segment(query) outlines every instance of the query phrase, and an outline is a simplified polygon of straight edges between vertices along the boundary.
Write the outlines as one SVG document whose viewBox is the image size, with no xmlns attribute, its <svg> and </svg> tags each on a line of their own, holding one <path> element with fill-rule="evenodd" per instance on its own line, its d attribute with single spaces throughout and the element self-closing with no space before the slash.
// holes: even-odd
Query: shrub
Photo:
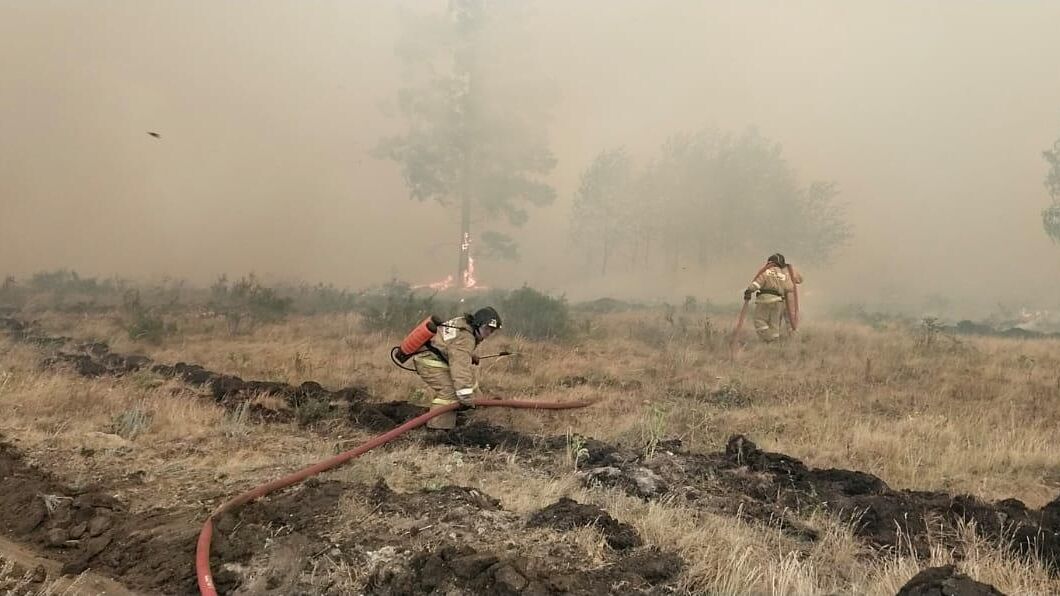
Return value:
<svg viewBox="0 0 1060 596">
<path fill-rule="evenodd" d="M 573 305 L 572 309 L 579 312 L 584 312 L 594 314 L 606 314 L 620 312 L 625 312 L 641 307 L 638 305 L 612 298 L 605 297 L 590 301 L 577 303 Z"/>
<path fill-rule="evenodd" d="M 234 408 L 225 412 L 221 425 L 224 436 L 231 438 L 240 438 L 245 437 L 249 434 L 250 430 L 249 422 L 250 418 L 250 407 L 251 405 L 249 401 L 243 401 Z"/>
<path fill-rule="evenodd" d="M 316 422 L 333 416 L 329 401 L 325 399 L 311 399 L 304 401 L 295 408 L 296 413 L 296 417 L 300 426 L 308 426 Z"/>
<path fill-rule="evenodd" d="M 428 316 L 435 314 L 445 318 L 456 305 L 437 300 L 437 294 L 419 295 L 409 284 L 396 280 L 392 280 L 377 290 L 367 293 L 362 297 L 360 309 L 364 326 L 367 330 L 400 333 L 407 332 Z"/>
<path fill-rule="evenodd" d="M 298 311 L 308 314 L 343 313 L 355 311 L 358 305 L 358 295 L 347 290 L 336 288 L 332 285 L 319 284 L 312 286 L 303 284 L 296 289 L 294 306 Z"/>
<path fill-rule="evenodd" d="M 130 338 L 137 341 L 145 341 L 156 345 L 161 343 L 166 336 L 170 335 L 176 331 L 175 326 L 165 324 L 161 317 L 154 314 L 141 303 L 139 290 L 129 290 L 123 295 L 122 308 L 125 315 L 125 328 Z"/>
<path fill-rule="evenodd" d="M 247 329 L 245 324 L 272 323 L 283 321 L 292 309 L 292 299 L 280 296 L 275 289 L 265 286 L 252 274 L 251 274 L 230 285 L 226 276 L 222 276 L 211 288 L 211 309 L 224 316 L 229 326 L 230 333 L 235 334 Z"/>
<path fill-rule="evenodd" d="M 110 431 L 126 439 L 132 439 L 146 431 L 150 427 L 152 416 L 150 412 L 146 409 L 145 405 L 141 403 L 137 407 L 123 411 L 114 417 L 112 422 Z"/>
<path fill-rule="evenodd" d="M 506 328 L 515 334 L 532 339 L 562 339 L 570 336 L 572 329 L 569 307 L 565 298 L 554 298 L 525 285 L 521 288 L 513 291 L 503 298 L 499 307 Z"/>
<path fill-rule="evenodd" d="M 154 344 L 160 344 L 163 340 L 172 330 L 172 326 L 167 326 L 161 318 L 143 312 L 137 315 L 126 327 L 130 339 L 138 341 L 144 341 Z"/>
<path fill-rule="evenodd" d="M 420 294 L 405 282 L 393 280 L 380 288 L 366 293 L 360 297 L 358 310 L 362 315 L 363 326 L 367 330 L 402 334 L 408 332 L 425 318 L 433 314 L 445 319 L 462 314 L 471 314 L 479 307 L 489 304 L 495 306 L 501 314 L 506 331 L 532 339 L 560 339 L 568 337 L 573 330 L 567 302 L 564 298 L 554 298 L 527 286 L 510 292 L 496 290 L 483 294 L 475 294 L 474 307 L 469 304 L 439 297 L 438 293 Z"/>
</svg>

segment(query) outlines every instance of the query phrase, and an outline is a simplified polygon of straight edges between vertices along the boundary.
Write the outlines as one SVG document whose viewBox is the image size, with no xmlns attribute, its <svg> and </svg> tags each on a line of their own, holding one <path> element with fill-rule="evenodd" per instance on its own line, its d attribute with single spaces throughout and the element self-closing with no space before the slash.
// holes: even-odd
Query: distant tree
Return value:
<svg viewBox="0 0 1060 596">
<path fill-rule="evenodd" d="M 1051 200 L 1051 205 L 1042 211 L 1043 226 L 1048 236 L 1055 242 L 1060 242 L 1060 137 L 1054 143 L 1052 149 L 1043 152 L 1043 157 L 1050 166 L 1044 181 Z"/>
<path fill-rule="evenodd" d="M 845 214 L 837 199 L 839 193 L 834 182 L 817 181 L 810 184 L 808 188 L 804 189 L 794 206 L 796 210 L 795 220 L 801 226 L 789 241 L 780 245 L 793 254 L 805 255 L 811 260 L 827 261 L 848 240 L 851 234 L 849 225 L 845 219 Z"/>
<path fill-rule="evenodd" d="M 572 232 L 575 243 L 586 251 L 587 260 L 591 262 L 594 255 L 598 255 L 601 274 L 606 274 L 611 255 L 618 247 L 629 240 L 631 184 L 634 174 L 632 161 L 623 149 L 602 151 L 581 176 L 579 187 L 574 198 L 572 218 Z"/>
<path fill-rule="evenodd" d="M 532 76 L 528 44 L 522 42 L 518 4 L 484 0 L 452 0 L 446 13 L 410 22 L 410 37 L 397 49 L 406 66 L 409 84 L 397 94 L 397 109 L 409 124 L 405 133 L 380 142 L 376 154 L 398 163 L 413 200 L 432 200 L 459 211 L 459 257 L 456 280 L 465 280 L 468 270 L 473 213 L 487 220 L 503 219 L 513 226 L 522 226 L 529 218 L 527 207 L 549 205 L 554 199 L 554 190 L 541 179 L 554 168 L 555 160 L 547 144 L 546 127 L 548 98 L 542 96 L 543 83 Z M 494 230 L 490 237 L 493 255 L 512 258 L 516 253 L 511 239 Z"/>
<path fill-rule="evenodd" d="M 602 254 L 605 274 L 608 257 L 620 246 L 627 248 L 633 263 L 643 268 L 664 266 L 674 271 L 691 263 L 704 268 L 720 260 L 734 258 L 760 258 L 765 251 L 781 250 L 804 261 L 827 261 L 849 240 L 850 232 L 834 182 L 813 182 L 804 187 L 782 156 L 781 147 L 752 130 L 736 137 L 710 129 L 694 133 L 674 135 L 663 144 L 657 157 L 638 173 L 624 152 L 602 152 L 584 172 L 572 215 L 572 230 L 575 236 L 595 246 Z"/>
</svg>

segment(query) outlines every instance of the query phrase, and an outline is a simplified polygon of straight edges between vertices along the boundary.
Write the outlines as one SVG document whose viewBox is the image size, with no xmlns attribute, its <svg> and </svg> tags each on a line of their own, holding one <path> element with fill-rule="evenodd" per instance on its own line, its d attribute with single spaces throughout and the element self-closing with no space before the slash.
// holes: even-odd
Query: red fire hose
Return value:
<svg viewBox="0 0 1060 596">
<path fill-rule="evenodd" d="M 744 300 L 743 304 L 739 313 L 736 323 L 730 336 L 729 344 L 730 350 L 730 355 L 731 359 L 735 359 L 736 342 L 740 331 L 744 323 L 750 302 L 750 300 Z"/>
<path fill-rule="evenodd" d="M 435 409 L 406 422 L 383 434 L 375 437 L 355 449 L 345 452 L 286 476 L 252 489 L 220 505 L 206 520 L 198 538 L 195 562 L 199 588 L 201 596 L 217 596 L 209 563 L 213 523 L 219 516 L 251 501 L 281 489 L 294 485 L 320 473 L 333 469 L 428 422 L 432 418 L 459 408 L 461 404 L 452 404 Z M 543 402 L 516 400 L 474 399 L 474 404 L 479 407 L 499 407 L 537 409 L 569 409 L 586 407 L 593 404 L 596 400 L 587 400 L 564 402 Z"/>
<path fill-rule="evenodd" d="M 745 299 L 738 316 L 736 323 L 730 336 L 729 347 L 730 345 L 730 357 L 735 360 L 735 352 L 736 342 L 745 320 L 750 301 L 749 299 Z M 774 265 L 770 262 L 766 262 L 751 279 L 753 283 L 761 274 Z"/>
<path fill-rule="evenodd" d="M 796 331 L 800 321 L 800 312 L 798 288 L 800 284 L 796 280 L 798 277 L 793 265 L 788 264 L 787 269 L 792 282 L 792 290 L 790 298 L 787 302 L 787 309 L 789 321 L 792 331 Z"/>
</svg>

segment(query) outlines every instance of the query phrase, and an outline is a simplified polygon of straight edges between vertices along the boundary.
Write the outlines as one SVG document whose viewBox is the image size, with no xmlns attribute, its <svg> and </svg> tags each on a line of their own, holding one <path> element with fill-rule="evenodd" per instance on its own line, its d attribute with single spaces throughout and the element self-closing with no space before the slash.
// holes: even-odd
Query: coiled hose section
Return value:
<svg viewBox="0 0 1060 596">
<path fill-rule="evenodd" d="M 396 438 L 408 431 L 423 425 L 434 417 L 461 408 L 460 404 L 455 403 L 431 410 L 371 439 L 354 449 L 340 454 L 298 471 L 247 491 L 220 505 L 206 520 L 201 530 L 197 543 L 195 563 L 199 589 L 202 596 L 217 596 L 210 565 L 210 551 L 214 521 L 222 515 L 263 496 L 301 482 L 313 476 L 340 466 L 361 455 Z M 588 400 L 562 402 L 543 402 L 519 400 L 480 399 L 473 400 L 476 407 L 496 407 L 557 410 L 587 407 L 596 401 Z"/>
</svg>

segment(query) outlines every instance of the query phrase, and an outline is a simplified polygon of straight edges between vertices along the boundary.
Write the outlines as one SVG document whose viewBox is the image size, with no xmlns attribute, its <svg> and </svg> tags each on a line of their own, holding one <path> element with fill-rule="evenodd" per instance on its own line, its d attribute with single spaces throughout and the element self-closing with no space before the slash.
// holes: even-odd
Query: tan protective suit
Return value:
<svg viewBox="0 0 1060 596">
<path fill-rule="evenodd" d="M 435 393 L 431 408 L 434 409 L 457 402 L 458 398 L 471 399 L 477 385 L 472 368 L 472 356 L 476 346 L 475 336 L 466 317 L 458 317 L 444 323 L 429 343 L 449 362 L 442 361 L 432 351 L 427 351 L 415 357 L 413 361 L 416 372 Z M 454 429 L 457 421 L 457 412 L 449 412 L 434 418 L 427 423 L 428 428 L 439 429 Z"/>
<path fill-rule="evenodd" d="M 768 342 L 777 341 L 781 335 L 781 324 L 785 314 L 785 302 L 790 292 L 794 291 L 794 284 L 801 284 L 803 280 L 801 275 L 796 273 L 793 280 L 788 271 L 777 266 L 773 266 L 766 269 L 754 279 L 747 289 L 752 292 L 757 292 L 753 321 L 756 332 L 761 340 Z"/>
</svg>

